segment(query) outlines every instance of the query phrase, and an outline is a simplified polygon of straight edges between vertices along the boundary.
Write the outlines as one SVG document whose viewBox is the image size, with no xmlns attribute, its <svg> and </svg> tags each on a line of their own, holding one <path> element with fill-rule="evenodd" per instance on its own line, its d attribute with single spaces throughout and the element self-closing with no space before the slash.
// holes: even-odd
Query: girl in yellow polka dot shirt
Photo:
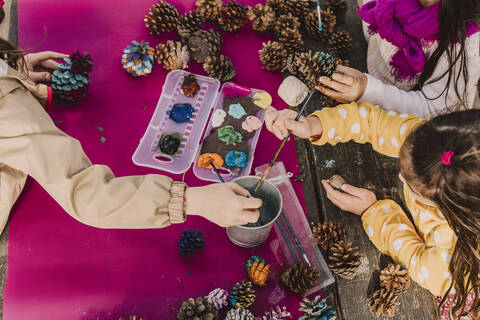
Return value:
<svg viewBox="0 0 480 320">
<path fill-rule="evenodd" d="M 391 200 L 377 200 L 373 192 L 346 184 L 342 188 L 343 192 L 335 190 L 326 182 L 322 181 L 329 199 L 342 210 L 361 216 L 365 231 L 371 240 L 380 251 L 392 257 L 395 261 L 406 265 L 413 280 L 437 296 L 453 297 L 449 294 L 455 293 L 456 304 L 452 312 L 467 310 L 480 311 L 480 281 L 479 277 L 480 257 L 479 249 L 480 231 L 480 110 L 470 110 L 443 115 L 425 122 L 412 115 L 383 110 L 369 103 L 340 105 L 335 108 L 325 108 L 295 122 L 296 113 L 290 110 L 278 111 L 272 108 L 266 113 L 266 124 L 268 129 L 282 140 L 287 134 L 288 129 L 301 138 L 309 138 L 312 143 L 317 145 L 332 144 L 353 140 L 358 143 L 371 143 L 376 151 L 392 157 L 400 157 L 400 178 L 404 184 L 405 201 L 413 218 L 413 224 L 399 205 Z"/>
</svg>

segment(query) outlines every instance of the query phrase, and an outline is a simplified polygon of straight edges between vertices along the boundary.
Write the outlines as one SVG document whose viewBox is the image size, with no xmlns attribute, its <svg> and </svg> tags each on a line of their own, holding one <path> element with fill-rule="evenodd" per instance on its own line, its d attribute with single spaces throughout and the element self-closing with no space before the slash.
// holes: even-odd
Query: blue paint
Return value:
<svg viewBox="0 0 480 320">
<path fill-rule="evenodd" d="M 228 152 L 225 158 L 225 162 L 227 166 L 232 167 L 236 167 L 245 168 L 247 165 L 248 155 L 247 157 L 246 153 L 234 150 Z"/>
<path fill-rule="evenodd" d="M 234 118 L 237 119 L 243 118 L 242 117 L 247 114 L 245 110 L 241 104 L 237 103 L 235 104 L 231 104 L 229 107 L 229 109 L 228 114 Z"/>
<path fill-rule="evenodd" d="M 169 118 L 178 123 L 180 123 L 189 122 L 192 115 L 194 111 L 194 109 L 191 105 L 191 104 L 186 103 L 182 104 L 178 103 L 180 104 L 174 104 L 174 105 L 171 111 L 167 112 L 169 116 Z"/>
<path fill-rule="evenodd" d="M 335 160 L 325 160 L 325 167 L 329 169 L 334 167 L 336 163 Z"/>
</svg>

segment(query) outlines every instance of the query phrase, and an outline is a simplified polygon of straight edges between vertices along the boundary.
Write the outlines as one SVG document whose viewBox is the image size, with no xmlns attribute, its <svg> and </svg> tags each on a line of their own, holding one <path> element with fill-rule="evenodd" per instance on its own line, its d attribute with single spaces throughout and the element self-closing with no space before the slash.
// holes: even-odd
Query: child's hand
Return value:
<svg viewBox="0 0 480 320">
<path fill-rule="evenodd" d="M 343 192 L 338 191 L 333 188 L 326 180 L 322 180 L 322 183 L 327 193 L 327 197 L 332 203 L 338 207 L 343 211 L 350 212 L 360 216 L 370 207 L 377 201 L 376 197 L 374 193 L 367 189 L 362 188 L 358 188 L 348 184 L 344 184 L 342 187 Z"/>
<path fill-rule="evenodd" d="M 43 51 L 45 52 L 33 53 L 25 55 L 26 66 L 29 72 L 28 74 L 30 79 L 35 82 L 50 81 L 50 72 L 47 70 L 54 70 L 58 69 L 58 63 L 53 59 L 60 59 L 69 57 L 69 55 L 59 53 L 50 51 Z"/>
<path fill-rule="evenodd" d="M 361 72 L 352 68 L 338 65 L 335 73 L 332 75 L 332 79 L 325 77 L 320 77 L 320 82 L 324 85 L 315 87 L 322 93 L 333 98 L 339 102 L 344 103 L 349 103 L 357 100 L 362 97 L 366 89 L 368 80 L 366 76 Z"/>
<path fill-rule="evenodd" d="M 219 183 L 201 187 L 192 187 L 187 189 L 186 194 L 186 211 L 187 215 L 199 215 L 222 227 L 227 227 L 231 226 L 257 222 L 259 215 L 259 209 L 263 200 L 251 197 L 248 191 L 232 181 L 231 183 Z"/>
<path fill-rule="evenodd" d="M 298 121 L 294 121 L 297 115 L 297 112 L 287 109 L 279 111 L 272 107 L 266 110 L 265 118 L 266 128 L 278 138 L 282 140 L 287 136 L 288 130 L 292 130 L 293 134 L 301 138 L 309 138 L 314 135 L 321 135 L 323 128 L 320 120 L 316 117 L 310 117 L 306 118 L 302 116 Z"/>
</svg>

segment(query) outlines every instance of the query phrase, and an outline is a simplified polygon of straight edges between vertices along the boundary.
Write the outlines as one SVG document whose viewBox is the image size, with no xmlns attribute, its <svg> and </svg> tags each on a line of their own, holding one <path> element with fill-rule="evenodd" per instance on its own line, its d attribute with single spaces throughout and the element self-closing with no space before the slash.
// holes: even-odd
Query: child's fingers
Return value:
<svg viewBox="0 0 480 320">
<path fill-rule="evenodd" d="M 336 72 L 341 72 L 339 73 L 347 74 L 351 73 L 352 68 L 341 65 L 337 65 Z"/>
<path fill-rule="evenodd" d="M 325 77 L 320 77 L 320 82 L 324 85 L 329 87 L 339 92 L 344 92 L 348 91 L 348 87 L 341 83 L 330 79 L 331 78 Z"/>
<path fill-rule="evenodd" d="M 50 59 L 61 59 L 69 57 L 69 55 L 52 51 L 45 51 L 41 52 L 35 53 L 35 58 L 39 61 Z"/>
<path fill-rule="evenodd" d="M 345 208 L 345 204 L 346 204 L 351 201 L 354 196 L 335 190 L 326 180 L 323 180 L 322 183 L 327 193 L 327 198 L 335 205 L 341 209 Z"/>
<path fill-rule="evenodd" d="M 40 63 L 41 66 L 48 69 L 54 69 L 52 70 L 58 69 L 58 65 L 60 65 L 55 61 L 51 59 L 47 59 L 49 60 L 45 60 Z"/>
<path fill-rule="evenodd" d="M 228 183 L 228 185 L 235 194 L 240 196 L 245 197 L 250 196 L 250 195 L 249 191 L 245 189 L 236 183 L 232 182 L 230 183 Z"/>
<path fill-rule="evenodd" d="M 257 222 L 260 216 L 260 214 L 259 210 L 255 209 L 256 210 L 243 210 L 242 215 L 242 224 L 249 223 L 253 223 Z"/>
<path fill-rule="evenodd" d="M 349 184 L 343 184 L 341 188 L 342 188 L 343 191 L 359 198 L 363 198 L 363 197 L 365 194 L 365 189 L 356 187 Z"/>
<path fill-rule="evenodd" d="M 334 73 L 331 78 L 338 82 L 346 85 L 351 86 L 354 84 L 354 78 L 350 76 L 339 73 Z"/>
<path fill-rule="evenodd" d="M 326 95 L 335 99 L 336 100 L 341 100 L 342 96 L 340 93 L 322 86 L 316 86 L 317 91 L 318 90 L 325 95 Z"/>
<path fill-rule="evenodd" d="M 285 123 L 285 125 L 287 129 L 292 131 L 294 134 L 298 136 L 299 135 L 303 136 L 305 131 L 305 124 L 298 121 L 290 120 L 286 120 Z"/>
<path fill-rule="evenodd" d="M 48 72 L 38 72 L 30 71 L 28 74 L 29 77 L 32 81 L 37 82 L 43 82 L 41 81 L 49 82 L 50 80 L 50 73 Z"/>
<path fill-rule="evenodd" d="M 241 197 L 240 201 L 241 199 L 242 206 L 244 210 L 249 209 L 257 209 L 261 207 L 263 202 L 262 201 L 261 199 L 257 198 L 250 197 L 250 198 L 245 197 Z"/>
</svg>

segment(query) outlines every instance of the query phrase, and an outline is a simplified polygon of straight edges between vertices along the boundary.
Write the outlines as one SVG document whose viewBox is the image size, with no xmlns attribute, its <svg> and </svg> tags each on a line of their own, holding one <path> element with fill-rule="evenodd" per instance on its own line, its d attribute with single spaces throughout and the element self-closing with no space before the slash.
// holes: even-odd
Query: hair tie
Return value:
<svg viewBox="0 0 480 320">
<path fill-rule="evenodd" d="M 441 160 L 444 165 L 451 166 L 452 164 L 451 160 L 452 158 L 455 154 L 455 152 L 451 151 L 446 151 L 442 153 Z"/>
</svg>

